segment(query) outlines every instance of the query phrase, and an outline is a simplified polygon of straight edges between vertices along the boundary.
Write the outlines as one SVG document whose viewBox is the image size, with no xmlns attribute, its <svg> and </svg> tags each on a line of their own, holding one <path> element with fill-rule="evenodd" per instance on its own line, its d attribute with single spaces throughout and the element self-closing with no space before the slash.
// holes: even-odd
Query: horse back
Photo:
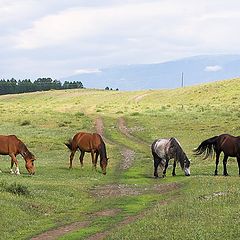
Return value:
<svg viewBox="0 0 240 240">
<path fill-rule="evenodd" d="M 223 134 L 219 136 L 217 143 L 217 148 L 218 148 L 225 153 L 230 156 L 234 157 L 238 155 L 240 155 L 240 138 L 238 135 L 237 137 L 227 134 Z"/>
<path fill-rule="evenodd" d="M 5 155 L 7 155 L 11 153 L 18 154 L 19 152 L 19 146 L 21 142 L 15 135 L 10 135 L 6 136 L 4 135 L 0 135 L 0 154 Z"/>
<path fill-rule="evenodd" d="M 167 151 L 166 153 L 167 148 L 169 148 L 170 144 L 170 139 L 169 139 L 158 139 L 154 141 L 151 147 L 153 153 L 155 153 L 158 157 L 162 158 L 166 158 Z"/>
<path fill-rule="evenodd" d="M 89 152 L 93 150 L 95 151 L 99 149 L 99 148 L 102 143 L 102 139 L 100 135 L 95 133 L 94 134 L 83 132 L 79 132 L 81 133 L 76 134 L 73 139 L 72 143 L 74 147 L 75 148 L 77 149 L 78 148 L 83 151 Z"/>
</svg>

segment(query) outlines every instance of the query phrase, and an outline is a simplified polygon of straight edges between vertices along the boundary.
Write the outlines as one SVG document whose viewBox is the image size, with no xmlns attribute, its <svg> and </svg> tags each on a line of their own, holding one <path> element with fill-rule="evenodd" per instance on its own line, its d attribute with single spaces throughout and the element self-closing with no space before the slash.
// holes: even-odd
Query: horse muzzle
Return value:
<svg viewBox="0 0 240 240">
<path fill-rule="evenodd" d="M 190 170 L 191 169 L 187 168 L 183 171 L 185 172 L 185 176 L 190 176 Z"/>
</svg>

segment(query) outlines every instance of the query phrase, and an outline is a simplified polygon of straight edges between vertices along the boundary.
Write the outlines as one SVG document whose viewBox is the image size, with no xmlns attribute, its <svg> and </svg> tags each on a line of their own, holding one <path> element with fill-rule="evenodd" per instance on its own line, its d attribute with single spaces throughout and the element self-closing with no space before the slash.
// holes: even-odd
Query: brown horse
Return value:
<svg viewBox="0 0 240 240">
<path fill-rule="evenodd" d="M 10 172 L 13 173 L 14 173 L 13 168 L 14 162 L 16 167 L 15 173 L 18 174 L 20 174 L 18 165 L 18 161 L 16 157 L 20 153 L 25 160 L 25 166 L 30 175 L 35 173 L 34 161 L 35 159 L 34 155 L 29 151 L 24 143 L 14 135 L 5 136 L 1 135 L 0 136 L 0 154 L 3 155 L 9 155 L 11 158 L 11 167 Z"/>
<path fill-rule="evenodd" d="M 82 167 L 83 165 L 83 160 L 85 152 L 90 152 L 91 154 L 93 167 L 96 169 L 97 160 L 99 155 L 100 155 L 100 164 L 102 171 L 102 172 L 105 176 L 106 172 L 106 168 L 108 163 L 108 160 L 106 152 L 106 147 L 104 142 L 102 138 L 99 134 L 95 133 L 91 134 L 92 133 L 79 132 L 74 136 L 72 140 L 69 140 L 69 142 L 64 144 L 71 150 L 70 161 L 70 167 L 68 168 L 72 168 L 72 163 L 74 156 L 75 152 L 79 149 L 81 153 L 80 156 L 80 163 Z"/>
<path fill-rule="evenodd" d="M 218 175 L 218 170 L 219 158 L 222 151 L 224 153 L 223 164 L 223 175 L 226 176 L 228 175 L 227 169 L 226 164 L 227 166 L 227 160 L 229 156 L 232 157 L 236 157 L 237 159 L 239 171 L 239 176 L 240 174 L 240 136 L 236 137 L 228 134 L 221 134 L 223 135 L 216 136 L 208 139 L 202 142 L 194 151 L 196 155 L 200 155 L 205 153 L 205 155 L 204 159 L 205 159 L 210 155 L 212 155 L 213 151 L 213 149 L 216 154 L 216 162 L 215 175 Z"/>
</svg>

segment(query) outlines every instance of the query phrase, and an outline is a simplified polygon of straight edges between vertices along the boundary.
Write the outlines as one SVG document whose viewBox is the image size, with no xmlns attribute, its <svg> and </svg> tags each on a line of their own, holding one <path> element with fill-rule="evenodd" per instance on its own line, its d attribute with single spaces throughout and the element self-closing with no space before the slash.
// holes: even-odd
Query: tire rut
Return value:
<svg viewBox="0 0 240 240">
<path fill-rule="evenodd" d="M 174 183 L 172 184 L 158 184 L 154 185 L 150 188 L 141 189 L 141 188 L 120 184 L 113 184 L 98 186 L 89 192 L 95 197 L 100 198 L 106 197 L 106 196 L 106 192 L 111 193 L 107 197 L 114 197 L 135 195 L 142 194 L 149 192 L 162 193 L 166 193 L 178 189 L 180 185 Z M 88 214 L 86 221 L 77 222 L 70 224 L 46 231 L 36 236 L 31 238 L 31 240 L 54 240 L 67 234 L 91 226 L 92 222 L 91 218 L 101 217 L 103 216 L 112 217 L 116 216 L 121 213 L 121 209 L 105 209 L 100 211 L 99 211 Z M 105 238 L 109 235 L 114 231 L 145 216 L 148 210 L 148 209 L 138 214 L 133 216 L 127 216 L 112 229 L 101 232 L 99 232 L 88 237 L 87 240 L 101 240 Z M 120 170 L 124 171 L 130 168 L 133 164 L 135 156 L 135 152 L 129 148 L 123 147 L 121 151 L 122 159 L 124 160 L 120 164 Z M 146 145 L 146 142 L 142 141 L 131 135 L 129 130 L 123 117 L 118 119 L 117 126 L 120 132 L 129 138 L 138 143 Z M 104 133 L 104 123 L 101 117 L 98 117 L 95 121 L 95 128 L 96 132 L 102 136 L 104 140 L 110 144 L 117 144 L 110 140 L 105 138 Z M 168 204 L 170 200 L 165 200 L 158 203 L 161 205 Z"/>
</svg>

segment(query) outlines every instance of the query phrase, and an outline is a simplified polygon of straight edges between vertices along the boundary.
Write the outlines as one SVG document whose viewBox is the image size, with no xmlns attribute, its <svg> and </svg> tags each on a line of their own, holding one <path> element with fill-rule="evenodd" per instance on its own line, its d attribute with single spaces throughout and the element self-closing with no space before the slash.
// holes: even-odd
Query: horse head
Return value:
<svg viewBox="0 0 240 240">
<path fill-rule="evenodd" d="M 184 161 L 184 170 L 185 176 L 190 176 L 190 159 L 189 159 L 186 157 Z"/>
<path fill-rule="evenodd" d="M 100 166 L 102 170 L 102 172 L 105 176 L 106 174 L 106 170 L 108 162 L 108 158 L 106 157 L 105 159 L 105 157 L 101 159 L 100 162 Z"/>
<path fill-rule="evenodd" d="M 36 159 L 34 155 L 30 152 L 26 152 L 22 153 L 22 155 L 25 160 L 25 166 L 27 170 L 30 175 L 34 175 L 35 173 L 35 169 L 34 162 Z"/>
</svg>

